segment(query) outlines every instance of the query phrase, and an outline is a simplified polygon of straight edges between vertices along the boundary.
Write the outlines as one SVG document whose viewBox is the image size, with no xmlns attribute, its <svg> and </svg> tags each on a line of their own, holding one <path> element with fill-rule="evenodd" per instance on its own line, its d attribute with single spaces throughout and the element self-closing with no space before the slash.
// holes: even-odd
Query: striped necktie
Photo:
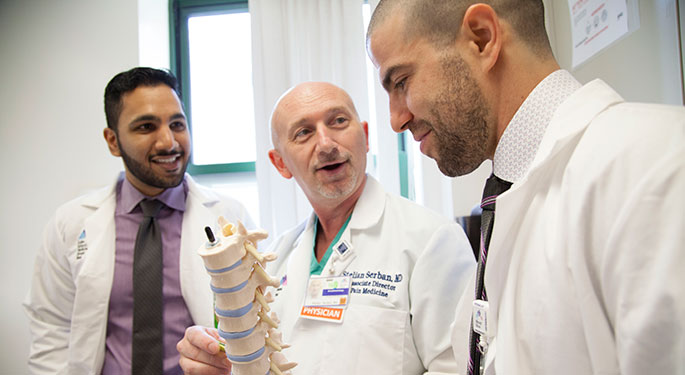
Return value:
<svg viewBox="0 0 685 375">
<path fill-rule="evenodd" d="M 480 252 L 477 273 L 475 299 L 487 301 L 487 297 L 484 285 L 484 279 L 485 267 L 492 230 L 494 224 L 495 206 L 497 196 L 509 189 L 513 183 L 503 180 L 492 174 L 486 182 L 481 203 L 482 212 L 481 217 L 481 227 Z M 473 323 L 472 321 L 469 342 L 469 350 L 470 356 L 468 366 L 468 375 L 481 374 L 481 357 L 484 354 L 478 344 L 480 340 L 480 335 L 473 330 Z"/>
</svg>

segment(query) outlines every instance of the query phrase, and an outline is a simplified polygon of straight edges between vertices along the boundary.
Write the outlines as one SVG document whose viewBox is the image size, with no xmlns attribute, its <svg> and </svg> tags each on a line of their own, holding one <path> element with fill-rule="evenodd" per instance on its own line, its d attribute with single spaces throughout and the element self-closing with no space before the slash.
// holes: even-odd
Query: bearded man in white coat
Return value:
<svg viewBox="0 0 685 375">
<path fill-rule="evenodd" d="M 178 353 L 174 347 L 191 323 L 210 325 L 213 320 L 213 295 L 208 287 L 210 279 L 200 258 L 196 254 L 197 244 L 203 241 L 204 233 L 197 229 L 214 223 L 219 215 L 253 225 L 244 207 L 237 201 L 197 184 L 185 173 L 190 155 L 190 136 L 175 77 L 166 71 L 148 68 L 135 68 L 112 77 L 105 91 L 105 109 L 108 126 L 103 133 L 111 154 L 123 159 L 125 172 L 118 175 L 112 185 L 73 200 L 59 207 L 45 229 L 42 245 L 37 255 L 31 288 L 24 305 L 30 322 L 31 338 L 29 369 L 34 374 L 128 374 L 132 373 L 179 374 Z M 160 288 L 141 300 L 135 296 L 136 280 L 134 249 L 139 224 L 143 221 L 142 200 L 158 200 L 162 205 L 156 218 L 161 236 L 161 253 L 158 258 Z M 155 340 L 154 350 L 157 360 L 137 349 L 134 343 L 136 305 L 158 307 L 161 336 Z M 133 356 L 142 359 L 134 364 Z"/>
<path fill-rule="evenodd" d="M 304 223 L 279 237 L 273 248 L 279 258 L 267 270 L 283 281 L 276 291 L 273 309 L 280 317 L 284 341 L 292 345 L 284 353 L 288 359 L 298 363 L 293 374 L 430 374 L 453 373 L 456 369 L 449 337 L 449 329 L 458 298 L 475 268 L 472 252 L 463 230 L 453 221 L 403 198 L 388 194 L 374 178 L 365 174 L 368 145 L 368 124 L 360 121 L 351 97 L 339 87 L 324 82 L 307 82 L 294 87 L 279 99 L 272 116 L 272 139 L 274 147 L 269 153 L 270 160 L 283 177 L 296 179 L 315 211 Z M 187 373 L 215 373 L 201 362 L 214 364 L 217 369 L 226 365 L 224 358 L 213 356 L 217 349 L 210 335 L 217 336 L 210 330 L 196 327 L 189 329 L 179 346 L 182 366 Z M 346 305 L 327 308 L 309 308 L 311 299 L 321 298 L 321 284 L 332 281 L 349 287 Z M 327 314 L 337 308 L 345 310 L 339 315 Z"/>
<path fill-rule="evenodd" d="M 685 112 L 684 108 L 626 102 L 600 79 L 582 86 L 554 60 L 545 30 L 543 3 L 538 0 L 455 1 L 383 0 L 377 6 L 367 33 L 367 47 L 390 99 L 391 125 L 396 132 L 411 131 L 425 154 L 435 159 L 442 172 L 450 176 L 469 174 L 486 159 L 492 160 L 494 175 L 511 186 L 503 194 L 488 196 L 483 205 L 496 206 L 490 243 L 482 242 L 479 268 L 486 293 L 474 294 L 473 284 L 460 302 L 451 338 L 460 371 L 476 374 L 483 370 L 473 363 L 480 360 L 487 374 L 685 374 L 685 348 L 685 250 Z"/>
</svg>

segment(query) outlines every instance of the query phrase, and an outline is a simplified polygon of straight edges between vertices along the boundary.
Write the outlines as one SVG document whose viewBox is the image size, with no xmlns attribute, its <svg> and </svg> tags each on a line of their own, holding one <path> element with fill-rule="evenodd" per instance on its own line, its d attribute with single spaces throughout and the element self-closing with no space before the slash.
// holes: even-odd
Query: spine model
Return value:
<svg viewBox="0 0 685 375">
<path fill-rule="evenodd" d="M 277 287 L 280 283 L 265 272 L 265 263 L 277 259 L 274 253 L 259 253 L 256 248 L 257 241 L 265 239 L 268 235 L 264 230 L 247 231 L 240 221 L 236 227 L 226 221 L 223 217 L 218 217 L 222 235 L 215 237 L 209 226 L 205 228 L 209 241 L 198 250 L 211 277 L 211 288 L 215 297 L 215 313 L 218 320 L 219 335 L 226 341 L 225 349 L 227 357 L 232 364 L 232 375 L 263 375 L 267 374 L 282 375 L 297 365 L 288 361 L 280 351 L 289 346 L 282 343 L 281 334 L 277 329 L 279 321 L 275 314 L 267 315 L 270 310 L 268 304 L 274 300 L 270 293 L 264 294 L 267 286 Z"/>
</svg>

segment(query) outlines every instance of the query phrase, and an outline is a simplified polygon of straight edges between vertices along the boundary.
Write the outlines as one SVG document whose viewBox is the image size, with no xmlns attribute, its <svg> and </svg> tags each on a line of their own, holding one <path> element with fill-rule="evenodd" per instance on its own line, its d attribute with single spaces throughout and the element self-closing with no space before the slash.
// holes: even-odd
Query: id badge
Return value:
<svg viewBox="0 0 685 375">
<path fill-rule="evenodd" d="M 489 326 L 488 322 L 489 302 L 478 299 L 473 301 L 472 323 L 474 331 L 482 336 L 489 337 Z"/>
<path fill-rule="evenodd" d="M 311 276 L 308 283 L 305 300 L 300 313 L 301 318 L 340 323 L 343 321 L 344 313 L 349 301 L 351 277 L 347 276 L 329 277 L 323 276 Z"/>
</svg>

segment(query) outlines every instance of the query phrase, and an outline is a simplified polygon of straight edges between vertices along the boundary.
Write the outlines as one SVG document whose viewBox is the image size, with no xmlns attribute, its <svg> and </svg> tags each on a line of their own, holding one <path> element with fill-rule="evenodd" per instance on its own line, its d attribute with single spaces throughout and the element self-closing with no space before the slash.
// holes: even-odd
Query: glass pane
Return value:
<svg viewBox="0 0 685 375">
<path fill-rule="evenodd" d="M 232 163 L 254 161 L 256 156 L 252 75 L 250 17 L 249 12 L 190 17 L 188 21 L 190 72 L 190 98 L 193 147 L 193 163 L 197 165 Z"/>
<path fill-rule="evenodd" d="M 369 108 L 369 114 L 370 118 L 368 121 L 376 126 L 380 126 L 376 122 L 376 111 L 375 88 L 374 86 L 377 79 L 376 70 L 372 62 L 368 56 L 368 54 L 365 54 L 366 58 L 366 73 Z M 370 129 L 369 134 L 369 144 L 370 148 L 369 153 L 374 156 L 378 154 L 377 148 L 378 150 L 377 131 L 374 129 Z M 370 21 L 371 12 L 370 11 L 370 5 L 365 2 L 362 6 L 364 30 L 365 35 Z M 373 165 L 375 171 L 375 164 L 374 166 Z"/>
<path fill-rule="evenodd" d="M 258 227 L 260 227 L 260 210 L 257 184 L 255 174 L 248 172 L 233 173 L 227 178 L 226 174 L 208 174 L 193 176 L 194 179 L 199 183 L 212 188 L 237 200 L 244 205 L 247 211 Z M 276 236 L 269 236 L 268 240 L 259 245 L 264 245 Z"/>
</svg>

